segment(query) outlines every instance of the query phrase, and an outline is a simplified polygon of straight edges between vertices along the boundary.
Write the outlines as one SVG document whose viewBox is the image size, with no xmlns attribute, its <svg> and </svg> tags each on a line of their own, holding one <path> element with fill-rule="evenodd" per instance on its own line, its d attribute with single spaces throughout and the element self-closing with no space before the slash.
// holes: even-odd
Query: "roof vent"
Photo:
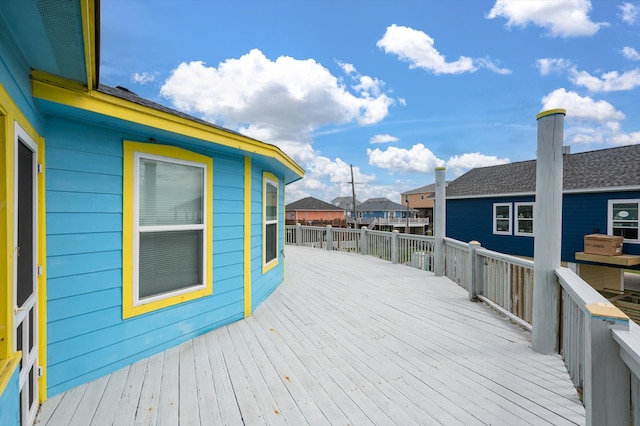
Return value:
<svg viewBox="0 0 640 426">
<path fill-rule="evenodd" d="M 570 155 L 571 153 L 571 147 L 569 146 L 564 146 L 563 145 L 562 150 L 563 155 Z"/>
</svg>

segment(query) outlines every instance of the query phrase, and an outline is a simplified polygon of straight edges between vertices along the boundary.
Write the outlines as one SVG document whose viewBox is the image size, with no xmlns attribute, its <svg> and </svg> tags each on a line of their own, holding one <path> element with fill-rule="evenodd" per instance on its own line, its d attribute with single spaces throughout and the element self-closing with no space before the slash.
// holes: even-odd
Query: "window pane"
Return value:
<svg viewBox="0 0 640 426">
<path fill-rule="evenodd" d="M 518 232 L 521 233 L 533 233 L 533 221 L 529 220 L 519 220 L 518 223 Z"/>
<path fill-rule="evenodd" d="M 172 291 L 203 284 L 203 233 L 200 229 L 190 231 L 154 232 L 140 234 L 139 275 L 139 299 Z"/>
<path fill-rule="evenodd" d="M 277 223 L 267 224 L 265 232 L 266 233 L 265 238 L 266 246 L 265 251 L 266 263 L 270 262 L 270 261 L 275 259 L 277 255 Z"/>
<path fill-rule="evenodd" d="M 509 227 L 510 221 L 508 220 L 500 220 L 500 219 L 496 221 L 496 231 L 503 232 L 508 232 L 510 231 Z"/>
<path fill-rule="evenodd" d="M 518 205 L 517 216 L 519 218 L 529 218 L 529 219 L 533 218 L 533 206 L 531 205 L 520 205 L 519 207 Z"/>
<path fill-rule="evenodd" d="M 266 203 L 265 212 L 267 222 L 268 221 L 277 220 L 277 188 L 274 184 L 270 182 L 266 182 L 266 195 L 265 199 Z"/>
<path fill-rule="evenodd" d="M 496 214 L 496 218 L 509 218 L 509 206 L 496 206 L 495 209 Z"/>
<path fill-rule="evenodd" d="M 140 158 L 139 171 L 139 205 L 140 217 L 139 222 L 140 226 L 161 225 L 194 224 L 203 224 L 204 168 L 143 158 Z"/>
<path fill-rule="evenodd" d="M 638 221 L 638 203 L 613 203 L 613 210 L 614 220 L 634 221 Z"/>
</svg>

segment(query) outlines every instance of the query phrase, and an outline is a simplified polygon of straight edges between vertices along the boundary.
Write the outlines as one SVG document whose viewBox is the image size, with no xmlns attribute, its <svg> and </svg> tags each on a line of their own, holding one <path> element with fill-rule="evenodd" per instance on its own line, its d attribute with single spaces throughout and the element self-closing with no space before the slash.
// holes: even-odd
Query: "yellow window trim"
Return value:
<svg viewBox="0 0 640 426">
<path fill-rule="evenodd" d="M 265 188 L 267 179 L 275 183 L 278 191 L 278 200 L 276 201 L 277 209 L 277 226 L 281 226 L 279 221 L 280 213 L 279 195 L 280 189 L 280 180 L 272 173 L 264 171 L 263 173 L 262 186 L 262 273 L 264 274 L 277 266 L 279 262 L 278 249 L 278 234 L 276 234 L 276 255 L 275 259 L 268 263 L 266 263 L 266 192 Z"/>
<path fill-rule="evenodd" d="M 270 158 L 275 159 L 301 178 L 304 176 L 304 170 L 282 151 L 278 147 L 255 140 L 234 132 L 208 125 L 138 104 L 93 90 L 88 91 L 82 85 L 36 70 L 32 74 L 32 89 L 34 97 L 119 119 L 140 124 L 236 149 Z"/>
<path fill-rule="evenodd" d="M 177 147 L 129 141 L 124 141 L 123 146 L 124 153 L 123 188 L 123 318 L 128 318 L 161 309 L 181 303 L 213 294 L 213 254 L 212 245 L 213 185 L 213 162 L 212 158 L 186 150 Z M 134 153 L 141 153 L 161 156 L 181 160 L 203 163 L 207 165 L 206 185 L 208 192 L 206 199 L 206 224 L 205 229 L 206 253 L 204 266 L 206 273 L 205 288 L 136 306 L 134 306 L 133 293 L 134 295 L 133 280 L 134 267 L 133 263 L 134 203 L 133 187 L 134 183 Z"/>
<path fill-rule="evenodd" d="M 8 358 L 6 359 L 0 360 L 0 395 L 3 394 L 11 378 L 15 372 L 17 368 L 20 363 L 22 356 L 22 352 L 18 351 Z"/>
</svg>

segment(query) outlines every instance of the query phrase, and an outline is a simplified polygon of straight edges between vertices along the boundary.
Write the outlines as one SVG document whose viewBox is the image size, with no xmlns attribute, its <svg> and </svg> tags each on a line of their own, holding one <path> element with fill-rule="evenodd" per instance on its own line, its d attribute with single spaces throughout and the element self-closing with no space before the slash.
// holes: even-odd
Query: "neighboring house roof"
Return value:
<svg viewBox="0 0 640 426">
<path fill-rule="evenodd" d="M 340 207 L 334 205 L 312 197 L 307 197 L 291 203 L 285 206 L 285 210 L 288 211 L 304 210 L 307 211 L 311 210 L 320 211 L 343 211 L 344 209 Z"/>
<path fill-rule="evenodd" d="M 584 191 L 599 192 L 608 191 L 624 188 L 632 188 L 640 190 L 640 144 L 565 155 L 563 155 L 563 191 Z M 509 194 L 534 194 L 536 186 L 536 160 L 526 161 L 473 169 L 447 184 L 446 198 L 475 197 Z"/>
<path fill-rule="evenodd" d="M 358 211 L 368 211 L 373 212 L 380 211 L 384 212 L 401 211 L 406 211 L 407 207 L 400 204 L 394 202 L 386 198 L 372 198 L 367 200 L 361 204 L 355 209 Z"/>
<path fill-rule="evenodd" d="M 344 209 L 349 209 L 349 210 L 353 209 L 353 197 L 336 197 L 330 202 L 334 205 L 340 207 Z M 355 202 L 357 206 L 361 204 L 363 204 L 356 198 Z"/>
<path fill-rule="evenodd" d="M 434 193 L 435 191 L 435 183 L 432 183 L 432 184 L 424 186 L 404 192 L 401 193 L 401 195 L 421 194 L 430 193 Z"/>
</svg>

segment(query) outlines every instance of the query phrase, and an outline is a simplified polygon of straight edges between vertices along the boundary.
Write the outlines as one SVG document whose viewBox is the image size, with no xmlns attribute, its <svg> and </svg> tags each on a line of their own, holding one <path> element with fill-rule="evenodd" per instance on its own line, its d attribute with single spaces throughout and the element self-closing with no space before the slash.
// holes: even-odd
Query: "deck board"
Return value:
<svg viewBox="0 0 640 426">
<path fill-rule="evenodd" d="M 298 425 L 359 424 L 480 425 L 543 424 L 564 425 L 585 424 L 585 413 L 560 357 L 537 354 L 531 350 L 531 335 L 483 304 L 470 302 L 466 292 L 448 279 L 427 272 L 365 256 L 287 246 L 286 281 L 248 318 L 221 328 L 44 402 L 37 420 L 44 425 L 108 425 L 137 424 L 152 425 L 267 424 Z"/>
</svg>

